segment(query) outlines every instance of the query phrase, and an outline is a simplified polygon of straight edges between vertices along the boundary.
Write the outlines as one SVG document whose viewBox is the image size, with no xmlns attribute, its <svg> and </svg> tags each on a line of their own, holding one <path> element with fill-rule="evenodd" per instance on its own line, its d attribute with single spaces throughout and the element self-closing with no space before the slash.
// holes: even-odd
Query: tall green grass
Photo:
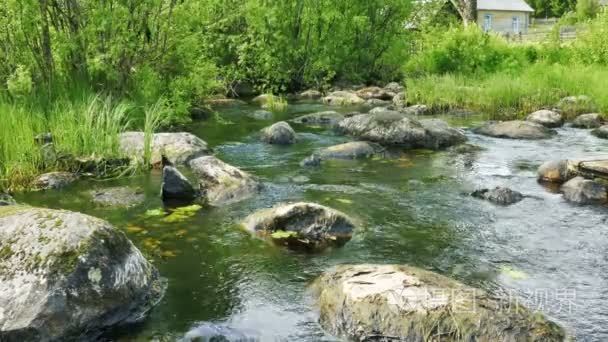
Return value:
<svg viewBox="0 0 608 342">
<path fill-rule="evenodd" d="M 144 122 L 144 152 L 143 167 L 149 167 L 152 157 L 152 147 L 154 134 L 158 128 L 168 123 L 169 117 L 167 113 L 167 107 L 165 99 L 161 98 L 153 105 L 145 109 Z"/>
<path fill-rule="evenodd" d="M 589 95 L 594 103 L 594 108 L 587 109 L 608 113 L 608 68 L 596 65 L 575 65 L 565 66 L 557 64 L 549 64 L 539 63 L 517 71 L 505 71 L 488 74 L 456 74 L 430 75 L 408 80 L 408 101 L 414 103 L 422 103 L 436 109 L 447 110 L 457 108 L 470 109 L 487 115 L 488 119 L 511 119 L 521 117 L 541 108 L 556 106 L 562 97 L 574 95 Z M 579 111 L 565 112 L 570 117 Z"/>
<path fill-rule="evenodd" d="M 0 117 L 2 121 L 0 128 L 0 190 L 27 188 L 35 176 L 43 171 L 54 170 L 58 167 L 52 160 L 44 160 L 41 146 L 35 142 L 35 136 L 41 133 L 51 132 L 53 139 L 53 146 L 56 153 L 64 156 L 105 158 L 120 156 L 118 134 L 127 129 L 130 106 L 122 102 L 115 103 L 110 97 L 88 96 L 79 101 L 67 100 L 58 100 L 48 112 L 32 104 L 0 102 Z"/>
</svg>

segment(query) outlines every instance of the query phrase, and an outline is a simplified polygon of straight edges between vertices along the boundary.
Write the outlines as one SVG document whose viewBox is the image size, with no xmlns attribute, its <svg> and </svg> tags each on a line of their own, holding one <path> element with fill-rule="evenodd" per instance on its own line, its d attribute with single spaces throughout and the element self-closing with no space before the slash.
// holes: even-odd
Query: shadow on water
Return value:
<svg viewBox="0 0 608 342">
<path fill-rule="evenodd" d="M 262 144 L 257 139 L 257 131 L 275 121 L 288 119 L 304 113 L 330 109 L 317 103 L 303 103 L 290 106 L 288 111 L 275 114 L 272 121 L 258 121 L 246 115 L 259 107 L 252 106 L 230 107 L 220 112 L 222 119 L 196 122 L 187 129 L 208 142 L 220 158 L 258 176 L 265 185 L 261 193 L 251 199 L 222 208 L 203 208 L 175 221 L 168 220 L 159 197 L 160 173 L 106 182 L 82 181 L 63 191 L 22 194 L 17 199 L 33 205 L 74 210 L 107 219 L 125 232 L 170 282 L 165 298 L 142 325 L 116 330 L 110 337 L 115 340 L 175 340 L 192 330 L 208 331 L 200 322 L 211 322 L 240 331 L 250 331 L 262 340 L 291 340 L 308 341 L 331 340 L 318 326 L 315 313 L 305 291 L 308 282 L 327 268 L 340 263 L 406 263 L 437 271 L 470 284 L 507 293 L 552 317 L 582 339 L 607 339 L 608 273 L 607 246 L 608 236 L 607 207 L 578 207 L 567 204 L 559 194 L 549 192 L 536 182 L 535 170 L 544 160 L 594 155 L 607 150 L 608 144 L 591 136 L 584 130 L 560 129 L 557 137 L 548 141 L 520 141 L 496 139 L 468 134 L 470 142 L 485 148 L 475 153 L 456 154 L 451 152 L 399 151 L 387 157 L 376 157 L 365 160 L 328 162 L 319 168 L 300 168 L 299 162 L 318 148 L 349 140 L 325 128 L 293 125 L 299 135 L 297 145 L 285 147 Z M 238 226 L 238 221 L 255 210 L 283 201 L 313 201 L 336 208 L 353 217 L 360 224 L 353 239 L 345 247 L 314 255 L 291 252 L 252 237 Z M 118 185 L 137 187 L 145 192 L 146 200 L 142 205 L 120 209 L 99 207 L 93 204 L 88 193 L 91 189 Z M 506 186 L 533 196 L 509 207 L 498 207 L 466 195 L 478 187 Z M 455 125 L 468 126 L 480 119 L 476 116 L 451 118 Z M 504 269 L 518 271 L 515 277 Z M 340 109 L 347 113 L 354 108 Z"/>
</svg>

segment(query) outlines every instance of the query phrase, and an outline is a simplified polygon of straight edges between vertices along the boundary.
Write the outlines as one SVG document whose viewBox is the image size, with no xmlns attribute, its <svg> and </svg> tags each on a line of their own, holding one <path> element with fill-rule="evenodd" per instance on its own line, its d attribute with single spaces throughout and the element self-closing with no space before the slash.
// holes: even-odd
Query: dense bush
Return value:
<svg viewBox="0 0 608 342">
<path fill-rule="evenodd" d="M 0 5 L 0 27 L 5 28 L 0 36 L 0 84 L 6 88 L 8 80 L 13 90 L 26 85 L 24 76 L 29 72 L 34 86 L 52 100 L 66 92 L 75 84 L 84 85 L 94 91 L 108 92 L 146 104 L 153 103 L 163 95 L 178 112 L 184 112 L 188 104 L 221 89 L 217 87 L 240 82 L 252 83 L 261 91 L 283 92 L 312 85 L 320 86 L 336 79 L 363 82 L 396 79 L 406 52 L 404 23 L 409 13 L 410 1 L 396 0 L 208 0 L 204 1 L 188 0 L 112 0 L 104 1 L 82 0 L 25 0 L 5 0 Z"/>
<path fill-rule="evenodd" d="M 406 63 L 405 70 L 411 75 L 458 73 L 469 74 L 493 72 L 510 69 L 518 69 L 536 60 L 538 53 L 535 47 L 529 46 L 517 46 L 511 45 L 498 36 L 482 32 L 477 26 L 463 27 L 453 27 L 447 30 L 443 29 L 434 29 L 422 34 L 416 52 Z"/>
</svg>

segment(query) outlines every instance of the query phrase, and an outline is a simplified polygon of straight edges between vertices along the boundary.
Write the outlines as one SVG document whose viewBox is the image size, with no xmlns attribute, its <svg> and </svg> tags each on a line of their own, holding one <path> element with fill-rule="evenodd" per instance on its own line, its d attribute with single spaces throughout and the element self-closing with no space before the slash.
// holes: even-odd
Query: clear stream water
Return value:
<svg viewBox="0 0 608 342">
<path fill-rule="evenodd" d="M 473 285 L 511 296 L 544 313 L 562 325 L 580 341 L 608 341 L 608 206 L 579 207 L 565 202 L 560 195 L 538 184 L 535 178 L 536 168 L 545 160 L 607 154 L 608 141 L 595 138 L 585 130 L 562 128 L 554 139 L 543 141 L 521 141 L 489 138 L 467 133 L 471 142 L 485 149 L 473 154 L 457 154 L 449 152 L 403 151 L 394 157 L 325 163 L 321 168 L 304 169 L 297 164 L 315 149 L 349 140 L 322 128 L 295 126 L 300 142 L 290 147 L 273 146 L 258 142 L 256 132 L 273 121 L 257 121 L 245 115 L 259 108 L 246 105 L 223 109 L 220 116 L 233 124 L 221 124 L 213 120 L 197 122 L 185 128 L 210 143 L 218 157 L 259 177 L 265 185 L 264 190 L 254 198 L 222 208 L 205 208 L 184 222 L 166 223 L 157 218 L 145 218 L 145 211 L 163 206 L 159 198 L 160 172 L 116 181 L 83 181 L 65 190 L 19 195 L 18 200 L 34 205 L 75 210 L 107 219 L 125 232 L 140 249 L 149 255 L 169 284 L 165 297 L 144 324 L 114 331 L 106 340 L 176 340 L 206 321 L 233 328 L 262 341 L 334 341 L 318 326 L 314 307 L 306 291 L 307 283 L 332 265 L 344 263 L 407 263 L 435 271 Z M 339 209 L 361 223 L 353 239 L 342 248 L 314 255 L 292 252 L 252 237 L 238 227 L 238 221 L 254 211 L 281 202 L 298 200 L 313 201 Z M 89 189 L 128 184 L 143 189 L 148 197 L 144 205 L 126 209 L 109 209 L 93 205 L 86 194 Z M 466 194 L 480 187 L 493 187 L 499 184 L 532 196 L 512 206 L 502 207 L 472 198 Z M 275 115 L 274 121 L 329 108 L 315 103 L 296 103 L 290 105 L 286 113 Z M 480 120 L 479 116 L 444 117 L 456 126 L 470 127 Z M 296 175 L 309 177 L 307 182 L 294 182 Z"/>
</svg>

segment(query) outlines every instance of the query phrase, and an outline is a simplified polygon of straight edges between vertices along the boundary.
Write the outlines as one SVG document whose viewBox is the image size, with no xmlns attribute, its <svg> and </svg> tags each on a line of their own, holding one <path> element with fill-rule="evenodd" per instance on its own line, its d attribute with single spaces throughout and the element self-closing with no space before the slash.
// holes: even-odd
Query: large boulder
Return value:
<svg viewBox="0 0 608 342">
<path fill-rule="evenodd" d="M 331 93 L 327 96 L 323 98 L 323 102 L 328 105 L 337 106 L 359 105 L 364 103 L 366 101 L 354 93 L 347 91 L 336 91 Z"/>
<path fill-rule="evenodd" d="M 278 97 L 272 94 L 261 94 L 252 99 L 252 102 L 257 104 L 264 105 L 272 101 L 275 101 L 279 99 Z"/>
<path fill-rule="evenodd" d="M 145 201 L 145 194 L 141 189 L 124 186 L 118 186 L 120 187 L 115 187 L 93 190 L 89 192 L 93 202 L 94 202 L 102 206 L 113 207 L 132 207 L 141 204 Z"/>
<path fill-rule="evenodd" d="M 0 210 L 0 341 L 45 341 L 94 340 L 97 334 L 110 326 L 141 321 L 164 294 L 165 282 L 154 268 L 124 234 L 105 221 L 79 213 L 19 206 L 10 206 Z"/>
<path fill-rule="evenodd" d="M 563 119 L 561 114 L 557 112 L 550 110 L 540 110 L 535 112 L 534 112 L 527 116 L 526 120 L 532 122 L 537 123 L 550 128 L 559 127 L 563 125 Z"/>
<path fill-rule="evenodd" d="M 560 160 L 549 161 L 542 164 L 538 170 L 538 180 L 543 181 L 557 183 L 563 183 L 577 176 L 581 176 L 585 178 L 599 178 L 608 180 L 608 156 L 599 156 L 580 159 Z"/>
<path fill-rule="evenodd" d="M 591 134 L 599 138 L 604 139 L 608 139 L 608 125 L 604 125 L 591 131 Z"/>
<path fill-rule="evenodd" d="M 43 190 L 58 189 L 63 188 L 73 183 L 78 179 L 78 175 L 70 172 L 51 172 L 40 175 L 36 178 L 33 183 L 33 187 L 38 190 Z"/>
<path fill-rule="evenodd" d="M 284 121 L 280 121 L 272 125 L 261 130 L 261 139 L 265 142 L 272 144 L 285 145 L 294 144 L 296 141 L 296 134 L 292 127 L 288 123 Z"/>
<path fill-rule="evenodd" d="M 395 96 L 395 93 L 379 87 L 374 86 L 370 87 L 367 87 L 360 89 L 356 92 L 356 95 L 361 98 L 367 100 L 369 99 L 390 100 Z"/>
<path fill-rule="evenodd" d="M 0 207 L 4 206 L 15 205 L 16 203 L 16 201 L 8 194 L 4 193 L 0 193 Z"/>
<path fill-rule="evenodd" d="M 576 128 L 580 128 L 589 129 L 598 128 L 602 126 L 605 121 L 601 114 L 595 113 L 584 114 L 580 115 L 573 120 L 572 126 Z"/>
<path fill-rule="evenodd" d="M 338 130 L 343 133 L 365 140 L 382 144 L 383 145 L 394 145 L 412 148 L 430 148 L 437 149 L 451 146 L 466 141 L 466 138 L 463 132 L 449 126 L 444 122 L 438 119 L 423 120 L 419 121 L 409 117 L 401 113 L 393 111 L 383 111 L 379 112 L 357 115 L 345 119 L 338 124 Z"/>
<path fill-rule="evenodd" d="M 552 160 L 544 163 L 540 166 L 537 172 L 537 176 L 539 181 L 549 182 L 556 183 L 563 183 L 572 178 L 573 177 L 571 169 L 568 160 Z"/>
<path fill-rule="evenodd" d="M 164 166 L 163 171 L 161 189 L 161 198 L 165 201 L 175 201 L 188 202 L 192 201 L 198 196 L 196 191 L 190 182 L 178 169 L 173 166 Z"/>
<path fill-rule="evenodd" d="M 504 187 L 497 187 L 493 189 L 483 189 L 477 190 L 472 193 L 472 196 L 478 198 L 486 200 L 496 204 L 503 205 L 510 205 L 521 201 L 524 197 L 520 192 L 514 191 L 508 188 Z"/>
<path fill-rule="evenodd" d="M 578 176 L 563 184 L 560 189 L 563 193 L 564 197 L 567 201 L 579 204 L 599 204 L 608 202 L 608 188 L 601 183 Z"/>
<path fill-rule="evenodd" d="M 328 332 L 341 338 L 356 341 L 524 341 L 564 341 L 566 337 L 562 329 L 542 316 L 527 309 L 512 299 L 498 298 L 481 289 L 473 288 L 436 273 L 404 265 L 340 265 L 326 272 L 313 282 L 311 289 L 319 308 L 321 325 Z"/>
<path fill-rule="evenodd" d="M 542 139 L 546 139 L 552 137 L 556 132 L 539 124 L 534 122 L 514 120 L 515 121 L 489 122 L 473 131 L 476 133 L 493 137 L 515 139 L 527 139 L 531 140 Z"/>
<path fill-rule="evenodd" d="M 339 211 L 315 203 L 299 202 L 288 204 L 282 204 L 272 208 L 261 210 L 247 217 L 242 223 L 246 230 L 259 236 L 270 238 L 275 242 L 296 249 L 319 250 L 332 246 L 342 246 L 351 239 L 355 225 L 351 219 Z"/>
<path fill-rule="evenodd" d="M 438 119 L 424 119 L 419 121 L 419 122 L 425 130 L 426 134 L 425 140 L 421 146 L 426 148 L 439 149 L 456 145 L 465 142 L 467 139 L 462 130 L 451 127 L 445 121 Z"/>
<path fill-rule="evenodd" d="M 151 143 L 151 164 L 160 164 L 162 154 L 172 163 L 176 165 L 185 164 L 190 160 L 202 155 L 207 155 L 210 151 L 206 142 L 190 133 L 183 132 L 177 133 L 157 133 L 153 135 Z M 121 152 L 130 157 L 142 163 L 144 156 L 144 140 L 145 136 L 143 132 L 126 132 L 119 135 Z"/>
<path fill-rule="evenodd" d="M 212 156 L 203 156 L 190 161 L 189 165 L 193 172 L 198 178 L 201 194 L 211 205 L 218 206 L 234 203 L 250 197 L 256 193 L 259 189 L 259 183 L 249 174 Z"/>
<path fill-rule="evenodd" d="M 325 111 L 303 115 L 289 121 L 299 124 L 315 126 L 335 126 L 344 119 L 344 115 L 334 111 Z"/>
<path fill-rule="evenodd" d="M 322 159 L 353 159 L 366 158 L 370 157 L 374 155 L 378 149 L 378 147 L 371 143 L 363 141 L 357 141 L 353 142 L 349 142 L 324 148 L 323 148 L 315 153 Z"/>
</svg>

